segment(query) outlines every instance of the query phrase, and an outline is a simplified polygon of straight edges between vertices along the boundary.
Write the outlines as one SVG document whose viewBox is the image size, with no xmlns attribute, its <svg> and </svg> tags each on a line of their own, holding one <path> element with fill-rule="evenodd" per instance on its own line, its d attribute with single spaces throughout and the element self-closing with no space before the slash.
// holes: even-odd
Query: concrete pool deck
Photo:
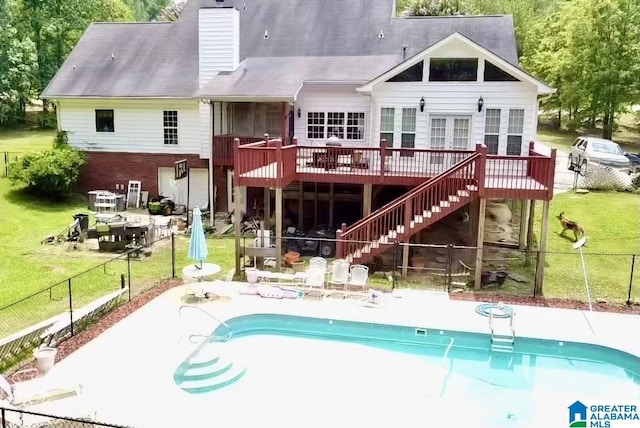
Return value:
<svg viewBox="0 0 640 428">
<path fill-rule="evenodd" d="M 173 379 L 175 369 L 198 346 L 183 339 L 179 341 L 181 334 L 208 334 L 216 327 L 218 323 L 197 311 L 192 311 L 180 321 L 177 309 L 184 304 L 185 286 L 180 286 L 167 291 L 115 325 L 57 364 L 51 371 L 52 376 L 79 381 L 84 386 L 83 403 L 98 415 L 96 420 L 139 428 L 171 426 L 208 427 L 215 425 L 227 427 L 259 423 L 265 426 L 294 426 L 293 419 L 305 418 L 303 426 L 334 426 L 345 424 L 380 426 L 406 418 L 402 426 L 426 426 L 424 420 L 414 421 L 410 418 L 424 403 L 421 394 L 416 392 L 416 402 L 393 402 L 393 395 L 368 398 L 398 408 L 381 413 L 375 401 L 371 403 L 373 414 L 347 406 L 340 411 L 353 410 L 351 416 L 337 415 L 341 403 L 331 399 L 331 391 L 308 397 L 309 407 L 297 413 L 288 408 L 284 413 L 289 419 L 270 423 L 274 410 L 260 407 L 259 397 L 211 393 L 190 396 L 177 387 Z M 479 302 L 449 300 L 447 293 L 439 293 L 405 290 L 381 298 L 381 308 L 366 308 L 351 300 L 326 299 L 322 301 L 273 299 L 238 294 L 241 285 L 217 281 L 206 285 L 223 298 L 194 305 L 222 320 L 255 313 L 272 313 L 410 326 L 434 329 L 489 333 L 488 318 L 479 315 L 474 311 Z M 591 343 L 615 348 L 640 357 L 640 340 L 632 333 L 640 331 L 640 315 L 634 315 L 510 305 L 515 311 L 515 336 Z M 284 409 L 289 397 L 293 398 L 299 391 L 282 391 L 274 384 L 274 393 L 282 396 Z M 441 417 L 456 410 L 445 403 L 437 404 Z M 561 401 L 562 422 L 549 415 L 551 426 L 565 422 L 566 412 Z M 292 368 L 303 369 L 314 362 L 292 362 Z M 493 423 L 470 420 L 476 426 L 499 426 Z M 56 413 L 55 404 L 51 403 L 46 410 Z M 528 426 L 520 423 L 503 426 Z M 327 403 L 318 403 L 324 396 Z M 212 400 L 216 401 L 217 408 L 212 407 Z M 318 407 L 326 410 L 316 414 Z"/>
</svg>

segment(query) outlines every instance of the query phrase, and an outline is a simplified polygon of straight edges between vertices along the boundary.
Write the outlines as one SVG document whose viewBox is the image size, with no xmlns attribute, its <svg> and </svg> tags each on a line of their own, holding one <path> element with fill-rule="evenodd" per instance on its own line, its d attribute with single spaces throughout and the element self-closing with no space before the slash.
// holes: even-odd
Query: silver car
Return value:
<svg viewBox="0 0 640 428">
<path fill-rule="evenodd" d="M 624 152 L 618 144 L 610 140 L 586 136 L 584 137 L 578 137 L 572 144 L 571 151 L 568 158 L 568 169 L 572 171 L 578 171 L 583 176 L 586 172 L 589 164 L 600 164 L 598 165 L 614 168 L 628 174 L 633 170 L 632 164 L 628 158 L 624 156 Z"/>
</svg>

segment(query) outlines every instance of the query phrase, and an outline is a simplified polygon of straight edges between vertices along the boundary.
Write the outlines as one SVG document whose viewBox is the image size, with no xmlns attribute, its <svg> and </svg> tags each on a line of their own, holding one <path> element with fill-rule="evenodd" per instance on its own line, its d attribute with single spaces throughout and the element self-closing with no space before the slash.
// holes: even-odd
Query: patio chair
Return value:
<svg viewBox="0 0 640 428">
<path fill-rule="evenodd" d="M 329 282 L 334 287 L 338 286 L 342 288 L 346 292 L 347 283 L 349 278 L 349 262 L 344 259 L 337 259 L 332 262 L 331 276 Z"/>
<path fill-rule="evenodd" d="M 309 261 L 309 267 L 316 267 L 326 272 L 327 268 L 327 261 L 325 258 L 321 257 L 312 257 Z"/>
<path fill-rule="evenodd" d="M 0 399 L 4 399 L 14 406 L 19 408 L 26 405 L 32 405 L 80 395 L 82 391 L 82 385 L 78 384 L 57 384 L 50 375 L 47 375 L 29 380 L 10 384 L 6 378 L 0 375 L 0 395 Z M 16 372 L 13 376 L 29 372 L 39 373 L 35 368 L 22 371 Z"/>
<path fill-rule="evenodd" d="M 367 284 L 369 269 L 366 265 L 351 265 L 350 270 L 349 279 L 347 284 L 347 288 L 354 287 L 361 288 L 363 292 L 367 290 L 368 287 Z"/>
<path fill-rule="evenodd" d="M 316 266 L 311 266 L 307 269 L 306 276 L 303 286 L 303 290 L 305 297 L 315 290 L 319 290 L 321 299 L 324 296 L 325 278 L 326 271 Z"/>
</svg>

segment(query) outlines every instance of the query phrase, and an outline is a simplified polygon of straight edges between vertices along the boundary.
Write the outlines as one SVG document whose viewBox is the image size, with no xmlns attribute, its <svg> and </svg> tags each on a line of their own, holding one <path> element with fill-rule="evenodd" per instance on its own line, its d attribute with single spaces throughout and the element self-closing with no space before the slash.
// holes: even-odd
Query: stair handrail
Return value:
<svg viewBox="0 0 640 428">
<path fill-rule="evenodd" d="M 471 163 L 482 157 L 481 153 L 476 152 L 457 163 L 446 171 L 430 179 L 413 189 L 403 196 L 394 200 L 379 208 L 369 215 L 359 220 L 345 229 L 341 230 L 340 238 L 337 240 L 346 240 L 345 237 L 356 230 L 393 209 L 397 208 L 416 195 L 420 193 L 425 189 L 447 178 L 454 173 Z"/>
<path fill-rule="evenodd" d="M 205 335 L 195 334 L 189 335 L 189 340 L 193 337 L 204 337 L 221 341 L 227 341 L 231 339 L 233 332 L 230 326 L 225 322 L 221 320 L 202 308 L 190 305 L 181 305 L 178 310 L 179 320 L 182 321 L 182 314 L 185 309 L 192 309 L 197 311 L 203 314 L 217 322 L 228 330 L 228 333 L 224 336 Z M 182 329 L 180 329 L 179 342 L 182 338 Z"/>
</svg>

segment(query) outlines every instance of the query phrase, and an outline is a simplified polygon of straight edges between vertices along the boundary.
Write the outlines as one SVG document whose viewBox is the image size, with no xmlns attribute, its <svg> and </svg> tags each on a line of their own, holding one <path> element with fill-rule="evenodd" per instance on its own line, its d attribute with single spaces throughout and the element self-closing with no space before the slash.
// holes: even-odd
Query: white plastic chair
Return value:
<svg viewBox="0 0 640 428">
<path fill-rule="evenodd" d="M 368 266 L 362 265 L 351 265 L 350 270 L 349 280 L 347 286 L 348 287 L 354 286 L 362 289 L 362 291 L 366 291 L 368 287 L 367 285 L 369 270 Z"/>
<path fill-rule="evenodd" d="M 329 283 L 335 286 L 341 286 L 345 292 L 349 278 L 349 262 L 344 259 L 335 259 L 332 264 L 331 277 Z"/>
</svg>

